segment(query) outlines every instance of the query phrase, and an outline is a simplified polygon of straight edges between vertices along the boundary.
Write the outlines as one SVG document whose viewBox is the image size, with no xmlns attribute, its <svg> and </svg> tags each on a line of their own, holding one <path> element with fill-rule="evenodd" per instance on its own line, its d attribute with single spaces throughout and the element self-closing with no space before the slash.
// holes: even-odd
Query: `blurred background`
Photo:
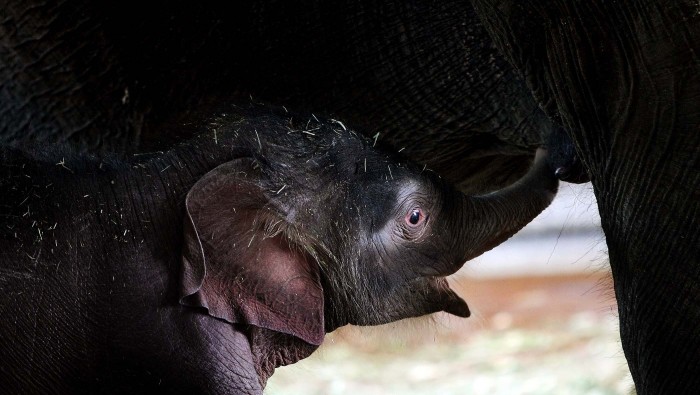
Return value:
<svg viewBox="0 0 700 395">
<path fill-rule="evenodd" d="M 451 285 L 469 304 L 473 316 L 467 319 L 439 314 L 371 328 L 345 327 L 327 335 L 323 346 L 309 358 L 290 366 L 279 368 L 269 380 L 266 395 L 389 394 L 632 394 L 633 385 L 620 344 L 616 307 L 603 236 L 594 196 L 590 184 L 578 185 L 563 183 L 552 205 L 522 231 L 502 245 L 471 261 L 459 272 L 451 277 Z"/>
</svg>

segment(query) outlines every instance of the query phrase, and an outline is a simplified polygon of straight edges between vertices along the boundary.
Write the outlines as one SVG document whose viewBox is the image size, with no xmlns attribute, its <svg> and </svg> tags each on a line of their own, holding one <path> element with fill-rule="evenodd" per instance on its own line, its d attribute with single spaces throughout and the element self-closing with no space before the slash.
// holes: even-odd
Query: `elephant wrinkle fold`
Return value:
<svg viewBox="0 0 700 395">
<path fill-rule="evenodd" d="M 54 385 L 61 392 L 225 392 L 260 393 L 275 368 L 307 357 L 321 344 L 326 333 L 346 324 L 375 325 L 442 311 L 463 317 L 471 315 L 466 303 L 450 288 L 444 277 L 457 271 L 467 259 L 526 224 L 536 213 L 521 207 L 538 205 L 541 212 L 549 203 L 556 180 L 542 153 L 528 174 L 496 200 L 503 215 L 494 220 L 481 216 L 487 209 L 474 210 L 473 198 L 461 193 L 430 171 L 378 147 L 340 122 L 298 115 L 272 107 L 254 105 L 247 107 L 232 106 L 202 125 L 203 133 L 169 151 L 146 157 L 123 158 L 70 154 L 59 147 L 32 146 L 0 148 L 0 190 L 3 194 L 0 260 L 4 273 L 28 273 L 24 275 L 2 275 L 1 332 L 13 336 L 14 343 L 0 343 L 2 354 L 14 360 L 12 371 L 0 370 L 0 384 L 11 391 L 29 393 Z M 36 232 L 36 224 L 59 224 L 60 232 Z M 22 290 L 33 288 L 38 280 L 46 297 L 36 298 Z M 35 347 L 35 339 L 42 339 L 43 347 Z M 47 190 L 39 196 L 36 184 Z M 57 316 L 79 318 L 55 320 Z"/>
</svg>

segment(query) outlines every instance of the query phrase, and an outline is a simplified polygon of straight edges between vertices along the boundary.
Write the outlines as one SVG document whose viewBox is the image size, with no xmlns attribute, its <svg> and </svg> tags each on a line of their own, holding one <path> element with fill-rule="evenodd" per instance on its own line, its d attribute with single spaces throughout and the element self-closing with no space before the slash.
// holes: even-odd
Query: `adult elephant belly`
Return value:
<svg viewBox="0 0 700 395">
<path fill-rule="evenodd" d="M 542 145 L 552 130 L 552 123 L 539 109 L 522 81 L 498 53 L 468 3 L 455 1 L 387 5 L 371 1 L 313 2 L 303 7 L 284 1 L 261 1 L 192 7 L 161 1 L 138 5 L 139 13 L 124 4 L 107 5 L 76 1 L 56 6 L 49 11 L 25 1 L 12 1 L 4 7 L 9 32 L 0 36 L 0 83 L 3 87 L 0 96 L 0 137 L 4 142 L 32 140 L 69 141 L 86 150 L 141 152 L 158 150 L 189 136 L 196 128 L 189 127 L 224 109 L 232 102 L 262 101 L 336 118 L 393 147 L 412 160 L 423 163 L 467 192 L 491 191 L 509 184 L 526 172 L 536 148 Z"/>
<path fill-rule="evenodd" d="M 599 1 L 568 3 L 549 1 L 479 1 L 474 4 L 498 46 L 521 73 L 528 76 L 527 82 L 548 113 L 568 126 L 582 161 L 591 176 L 607 241 L 619 310 L 622 344 L 639 394 L 696 393 L 700 390 L 700 338 L 697 329 L 700 325 L 700 156 L 700 17 L 697 2 L 645 1 L 632 4 Z"/>
</svg>

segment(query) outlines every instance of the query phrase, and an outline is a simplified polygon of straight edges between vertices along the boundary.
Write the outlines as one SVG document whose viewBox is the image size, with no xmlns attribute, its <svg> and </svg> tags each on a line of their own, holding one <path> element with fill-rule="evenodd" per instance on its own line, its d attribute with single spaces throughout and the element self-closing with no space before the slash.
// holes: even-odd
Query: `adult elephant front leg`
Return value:
<svg viewBox="0 0 700 395">
<path fill-rule="evenodd" d="M 697 329 L 700 325 L 700 232 L 700 164 L 700 11 L 697 2 L 643 1 L 631 6 L 621 2 L 590 1 L 582 2 L 476 0 L 476 7 L 498 46 L 527 79 L 527 83 L 547 112 L 568 127 L 581 158 L 591 177 L 598 203 L 608 246 L 619 312 L 622 344 L 639 394 L 677 394 L 696 393 L 700 388 L 700 337 Z"/>
</svg>

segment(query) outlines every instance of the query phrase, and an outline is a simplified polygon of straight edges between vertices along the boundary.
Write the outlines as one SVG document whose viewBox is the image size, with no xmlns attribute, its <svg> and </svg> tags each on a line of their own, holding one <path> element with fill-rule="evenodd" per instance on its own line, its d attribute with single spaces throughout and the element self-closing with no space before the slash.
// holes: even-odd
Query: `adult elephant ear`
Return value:
<svg viewBox="0 0 700 395">
<path fill-rule="evenodd" d="M 248 157 L 223 164 L 209 172 L 194 185 L 186 197 L 186 214 L 184 224 L 184 243 L 182 255 L 182 296 L 180 302 L 185 305 L 203 307 L 212 316 L 231 323 L 251 325 L 295 336 L 310 344 L 320 345 L 324 336 L 323 293 L 320 281 L 318 264 L 288 237 L 289 227 L 276 205 L 261 186 L 266 182 L 261 171 L 253 166 L 254 161 Z"/>
</svg>

